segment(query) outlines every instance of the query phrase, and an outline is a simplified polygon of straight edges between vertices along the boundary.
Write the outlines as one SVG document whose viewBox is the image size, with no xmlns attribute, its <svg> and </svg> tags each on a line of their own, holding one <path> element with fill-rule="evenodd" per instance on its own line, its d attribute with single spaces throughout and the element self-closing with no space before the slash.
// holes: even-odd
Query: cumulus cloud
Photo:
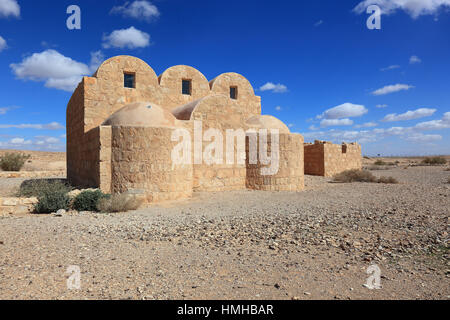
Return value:
<svg viewBox="0 0 450 320">
<path fill-rule="evenodd" d="M 403 84 L 397 84 L 393 85 L 389 85 L 379 89 L 372 92 L 372 94 L 376 96 L 389 94 L 392 93 L 404 90 L 408 90 L 412 88 L 414 88 L 414 86 Z"/>
<path fill-rule="evenodd" d="M 368 123 L 364 123 L 359 125 L 355 125 L 355 128 L 366 128 L 375 127 L 379 125 L 375 122 L 366 122 Z"/>
<path fill-rule="evenodd" d="M 450 127 L 450 112 L 446 112 L 441 120 L 434 120 L 420 123 L 415 126 L 414 129 L 419 130 L 436 130 L 449 129 Z"/>
<path fill-rule="evenodd" d="M 428 143 L 438 141 L 442 139 L 442 136 L 437 134 L 425 134 L 424 131 L 428 131 L 441 130 L 450 128 L 450 112 L 446 112 L 443 116 L 441 120 L 436 120 L 425 122 L 423 122 L 411 127 L 402 127 L 376 128 L 369 130 L 345 130 L 331 129 L 327 131 L 317 131 L 304 133 L 305 140 L 313 140 L 318 139 L 336 142 L 336 143 L 347 142 L 352 142 L 356 141 L 360 143 L 376 142 L 389 137 L 397 137 L 403 140 L 418 143 Z"/>
<path fill-rule="evenodd" d="M 350 103 L 345 103 L 343 104 L 327 110 L 321 115 L 320 115 L 316 118 L 321 119 L 339 119 L 346 118 L 359 117 L 367 113 L 369 111 L 363 105 L 359 105 Z"/>
<path fill-rule="evenodd" d="M 103 47 L 107 49 L 112 48 L 125 48 L 132 49 L 148 47 L 150 44 L 150 35 L 144 32 L 137 29 L 133 27 L 126 29 L 114 30 L 111 34 L 103 36 Z"/>
<path fill-rule="evenodd" d="M 7 44 L 5 39 L 4 38 L 0 36 L 0 52 L 7 48 Z"/>
<path fill-rule="evenodd" d="M 144 20 L 150 22 L 156 19 L 161 15 L 157 7 L 148 1 L 134 1 L 132 2 L 127 2 L 122 6 L 117 6 L 113 7 L 110 13 L 113 14 L 120 14 L 125 17 L 134 18 L 140 20 Z"/>
<path fill-rule="evenodd" d="M 376 108 L 386 108 L 389 106 L 386 104 L 380 104 L 376 105 Z"/>
<path fill-rule="evenodd" d="M 411 64 L 416 64 L 421 63 L 421 59 L 418 57 L 414 55 L 415 56 L 411 56 L 409 62 Z"/>
<path fill-rule="evenodd" d="M 269 82 L 261 86 L 259 90 L 262 91 L 271 91 L 275 93 L 284 93 L 288 91 L 287 87 L 285 85 L 281 84 L 275 84 L 271 82 Z"/>
<path fill-rule="evenodd" d="M 0 18 L 12 16 L 18 18 L 20 17 L 20 7 L 16 0 L 0 0 Z"/>
<path fill-rule="evenodd" d="M 40 53 L 35 53 L 25 58 L 19 63 L 14 63 L 10 65 L 11 68 L 16 77 L 23 80 L 40 81 L 45 82 L 45 86 L 49 88 L 54 88 L 70 92 L 74 90 L 83 77 L 91 74 L 95 71 L 103 57 L 100 51 L 95 52 L 91 54 L 91 61 L 90 66 L 72 59 L 63 55 L 54 49 L 49 49 Z"/>
<path fill-rule="evenodd" d="M 380 69 L 381 72 L 382 70 L 382 72 L 391 70 L 400 68 L 400 66 L 398 65 L 393 65 Z"/>
<path fill-rule="evenodd" d="M 425 108 L 421 108 L 413 111 L 408 111 L 402 114 L 394 114 L 396 113 L 386 115 L 382 121 L 386 122 L 403 121 L 412 120 L 421 118 L 431 116 L 438 110 L 435 109 Z"/>
<path fill-rule="evenodd" d="M 52 122 L 48 124 L 0 124 L 0 129 L 9 129 L 13 128 L 18 129 L 26 129 L 47 130 L 60 130 L 66 128 L 57 122 Z"/>
<path fill-rule="evenodd" d="M 357 5 L 353 10 L 357 14 L 365 13 L 368 6 L 373 5 L 377 5 L 381 8 L 382 14 L 388 15 L 394 13 L 399 10 L 402 10 L 409 14 L 414 19 L 422 15 L 426 15 L 435 14 L 442 8 L 446 8 L 450 7 L 450 0 L 364 0 Z"/>
<path fill-rule="evenodd" d="M 349 126 L 353 125 L 354 122 L 352 120 L 348 119 L 323 119 L 320 124 L 321 126 L 321 127 L 340 126 Z"/>
<path fill-rule="evenodd" d="M 46 136 L 37 136 L 32 139 L 25 139 L 21 137 L 14 137 L 7 141 L 0 141 L 0 148 L 13 149 L 18 148 L 22 149 L 35 150 L 39 150 L 43 151 L 47 150 L 58 151 L 63 151 L 65 148 L 64 144 L 58 138 Z"/>
</svg>

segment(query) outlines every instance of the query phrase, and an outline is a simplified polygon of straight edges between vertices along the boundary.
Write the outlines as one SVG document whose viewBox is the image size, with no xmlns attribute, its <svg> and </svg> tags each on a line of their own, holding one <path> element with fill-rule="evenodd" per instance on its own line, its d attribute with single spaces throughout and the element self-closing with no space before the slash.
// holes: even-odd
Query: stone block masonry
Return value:
<svg viewBox="0 0 450 320">
<path fill-rule="evenodd" d="M 130 193 L 142 195 L 149 203 L 191 197 L 193 192 L 249 189 L 275 191 L 301 191 L 304 187 L 304 170 L 326 175 L 341 169 L 343 157 L 331 147 L 325 146 L 318 147 L 317 154 L 304 155 L 303 139 L 301 135 L 291 133 L 286 125 L 274 117 L 261 115 L 261 98 L 256 95 L 250 82 L 244 76 L 231 72 L 220 75 L 209 82 L 201 72 L 189 66 L 175 66 L 168 69 L 158 77 L 150 66 L 138 58 L 127 56 L 118 56 L 105 61 L 92 77 L 84 77 L 73 94 L 67 106 L 67 175 L 69 182 L 75 186 L 85 188 L 98 188 L 107 193 Z M 201 129 L 204 133 L 211 129 L 225 137 L 230 130 L 267 130 L 270 134 L 273 129 L 281 133 L 275 146 L 269 139 L 268 150 L 277 150 L 279 157 L 279 166 L 277 171 L 270 175 L 262 175 L 261 171 L 265 166 L 261 163 L 252 164 L 243 162 L 206 164 L 194 162 L 181 165 L 173 165 L 171 155 L 177 142 L 172 141 L 172 133 L 177 129 L 184 129 L 192 133 L 197 122 L 201 122 Z M 347 156 L 356 167 L 357 161 L 352 159 L 353 147 L 348 145 Z M 237 149 L 239 140 L 232 142 Z M 208 148 L 204 145 L 199 152 L 203 152 Z M 318 163 L 309 164 L 310 160 Z M 247 144 L 247 161 L 249 156 Z"/>
<path fill-rule="evenodd" d="M 313 144 L 305 144 L 304 147 L 305 169 L 305 174 L 318 176 L 331 177 L 344 171 L 352 169 L 362 169 L 362 159 L 361 146 L 356 143 L 338 145 L 330 142 L 318 141 Z"/>
</svg>

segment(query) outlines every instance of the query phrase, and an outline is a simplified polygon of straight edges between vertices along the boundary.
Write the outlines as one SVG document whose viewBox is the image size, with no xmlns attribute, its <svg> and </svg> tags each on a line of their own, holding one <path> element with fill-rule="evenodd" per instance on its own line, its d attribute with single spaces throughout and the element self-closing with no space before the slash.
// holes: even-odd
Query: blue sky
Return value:
<svg viewBox="0 0 450 320">
<path fill-rule="evenodd" d="M 206 0 L 189 1 L 175 0 L 143 1 L 33 0 L 0 0 L 0 148 L 43 150 L 65 150 L 65 113 L 71 90 L 83 75 L 91 75 L 102 60 L 117 55 L 132 55 L 144 59 L 159 75 L 170 66 L 184 64 L 198 68 L 209 80 L 224 72 L 237 72 L 248 78 L 262 99 L 263 114 L 272 114 L 291 126 L 292 131 L 304 134 L 306 141 L 328 140 L 336 143 L 358 141 L 363 145 L 363 154 L 404 155 L 450 154 L 450 0 L 354 0 L 276 1 L 230 0 L 226 1 Z M 66 25 L 68 5 L 77 4 L 81 10 L 81 30 L 69 30 Z M 370 16 L 365 9 L 371 4 L 378 4 L 381 10 L 381 30 L 369 30 L 365 23 Z"/>
</svg>

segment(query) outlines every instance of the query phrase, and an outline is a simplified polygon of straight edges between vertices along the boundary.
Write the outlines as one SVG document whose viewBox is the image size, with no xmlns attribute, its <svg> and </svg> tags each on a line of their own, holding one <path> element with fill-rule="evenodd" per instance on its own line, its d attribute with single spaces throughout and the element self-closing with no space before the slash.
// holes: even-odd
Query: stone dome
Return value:
<svg viewBox="0 0 450 320">
<path fill-rule="evenodd" d="M 137 102 L 125 106 L 110 116 L 102 125 L 105 126 L 119 126 L 152 127 L 176 127 L 176 118 L 169 112 L 157 105 L 149 102 Z"/>
<path fill-rule="evenodd" d="M 264 115 L 257 115 L 247 119 L 246 124 L 250 129 L 278 129 L 280 134 L 286 133 L 290 133 L 290 131 L 288 127 L 280 120 L 272 116 Z"/>
</svg>

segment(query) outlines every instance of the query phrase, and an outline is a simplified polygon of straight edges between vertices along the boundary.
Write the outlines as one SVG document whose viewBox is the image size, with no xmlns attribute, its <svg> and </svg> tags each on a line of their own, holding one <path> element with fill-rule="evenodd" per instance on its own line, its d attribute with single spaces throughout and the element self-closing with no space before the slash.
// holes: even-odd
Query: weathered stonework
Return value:
<svg viewBox="0 0 450 320">
<path fill-rule="evenodd" d="M 67 173 L 70 183 L 80 187 L 96 187 L 108 193 L 122 193 L 127 192 L 141 195 L 149 202 L 187 198 L 197 191 L 216 191 L 249 189 L 275 191 L 299 191 L 304 189 L 304 159 L 303 136 L 296 134 L 291 134 L 287 126 L 276 118 L 261 115 L 261 98 L 255 95 L 253 88 L 247 79 L 236 73 L 224 73 L 209 82 L 198 70 L 187 66 L 175 66 L 168 69 L 158 77 L 151 67 L 137 57 L 119 56 L 106 60 L 92 77 L 84 77 L 69 102 L 67 109 Z M 215 128 L 225 139 L 230 134 L 235 153 L 242 146 L 244 159 L 238 161 L 236 153 L 233 163 L 226 162 L 227 142 L 223 141 L 224 162 L 198 163 L 192 159 L 191 164 L 173 165 L 171 157 L 172 151 L 179 142 L 172 141 L 172 134 L 175 129 L 184 129 L 191 133 L 192 145 L 199 125 L 203 133 Z M 259 162 L 249 164 L 249 139 L 233 136 L 238 130 L 245 131 L 262 129 L 268 130 L 268 151 L 277 149 L 279 153 L 279 169 L 272 175 L 262 175 L 261 171 L 266 165 Z M 124 87 L 125 74 L 134 76 L 133 88 Z M 271 129 L 280 132 L 279 141 L 273 143 L 270 138 Z M 189 94 L 183 94 L 182 81 L 190 81 Z M 205 151 L 209 143 L 205 142 L 199 149 L 201 153 Z"/>
<path fill-rule="evenodd" d="M 361 146 L 356 143 L 337 145 L 329 142 L 315 141 L 315 144 L 305 144 L 304 147 L 305 169 L 305 174 L 331 177 L 346 170 L 355 169 L 362 169 L 362 159 Z"/>
</svg>

